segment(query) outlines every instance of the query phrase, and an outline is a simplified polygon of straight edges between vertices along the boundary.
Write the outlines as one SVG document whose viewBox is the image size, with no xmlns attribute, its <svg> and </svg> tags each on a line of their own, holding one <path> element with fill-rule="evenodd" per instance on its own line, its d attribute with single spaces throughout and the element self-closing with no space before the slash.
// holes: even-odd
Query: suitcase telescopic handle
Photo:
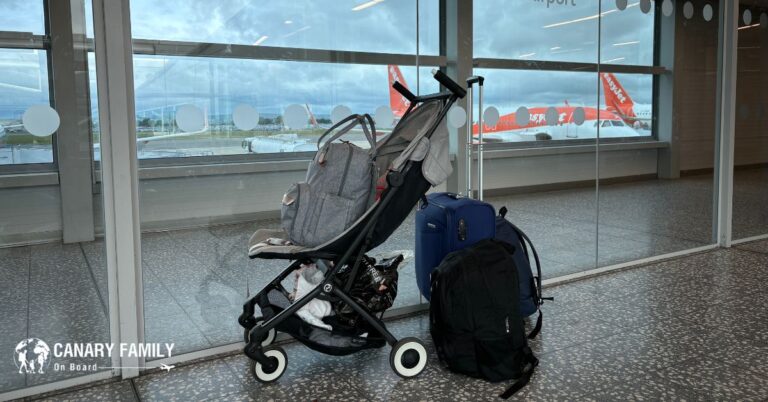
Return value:
<svg viewBox="0 0 768 402">
<path fill-rule="evenodd" d="M 474 137 L 473 108 L 473 89 L 474 84 L 478 84 L 478 107 L 479 111 L 477 127 L 477 156 L 478 162 L 477 199 L 483 201 L 483 107 L 483 92 L 484 76 L 472 76 L 467 79 L 467 122 L 466 126 L 467 130 L 466 155 L 466 189 L 468 197 L 472 197 L 472 176 L 473 150 L 475 146 Z"/>
</svg>

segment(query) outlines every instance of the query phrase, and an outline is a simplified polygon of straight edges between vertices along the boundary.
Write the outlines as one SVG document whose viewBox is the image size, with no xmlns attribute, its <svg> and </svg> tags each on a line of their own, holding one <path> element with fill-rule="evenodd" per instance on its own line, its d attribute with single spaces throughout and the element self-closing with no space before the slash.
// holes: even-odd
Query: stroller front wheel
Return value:
<svg viewBox="0 0 768 402">
<path fill-rule="evenodd" d="M 273 328 L 268 331 L 267 336 L 261 343 L 261 346 L 264 347 L 268 346 L 272 344 L 276 336 L 276 330 Z M 260 325 L 264 322 L 263 318 L 257 316 L 256 320 L 256 324 L 252 328 L 248 328 L 244 329 L 244 341 L 247 345 L 250 340 L 250 333 L 252 329 Z"/>
<path fill-rule="evenodd" d="M 257 381 L 264 383 L 270 383 L 279 379 L 284 373 L 287 367 L 287 356 L 284 350 L 279 347 L 270 347 L 263 352 L 271 362 L 271 367 L 267 367 L 256 361 L 251 360 L 250 365 L 251 373 Z"/>
<path fill-rule="evenodd" d="M 417 338 L 412 337 L 402 339 L 395 344 L 392 349 L 390 355 L 390 365 L 393 371 L 399 376 L 403 378 L 411 378 L 420 374 L 426 366 L 428 358 L 426 348 L 423 342 Z"/>
</svg>

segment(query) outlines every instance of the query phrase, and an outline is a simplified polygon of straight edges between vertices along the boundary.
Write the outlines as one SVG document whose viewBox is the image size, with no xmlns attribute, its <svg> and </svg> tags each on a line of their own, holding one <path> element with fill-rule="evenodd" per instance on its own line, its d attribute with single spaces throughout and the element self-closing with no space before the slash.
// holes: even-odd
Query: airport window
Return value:
<svg viewBox="0 0 768 402">
<path fill-rule="evenodd" d="M 384 132 L 398 117 L 390 99 L 389 82 L 394 67 L 415 93 L 420 82 L 423 90 L 436 89 L 428 69 L 412 66 L 416 58 L 401 66 L 395 61 L 416 55 L 437 55 L 439 48 L 439 2 L 435 0 L 415 2 L 405 0 L 360 2 L 310 1 L 264 3 L 245 1 L 234 7 L 224 7 L 212 2 L 156 2 L 133 0 L 131 4 L 138 148 L 139 159 L 171 162 L 176 158 L 198 157 L 201 161 L 234 155 L 271 154 L 314 151 L 318 136 L 336 121 L 340 113 L 368 113 L 372 115 L 385 106 L 393 112 L 392 122 L 376 123 Z M 190 51 L 168 51 L 161 45 L 169 41 Z M 303 123 L 291 126 L 285 118 L 288 110 Z M 331 52 L 346 52 L 348 62 L 327 62 L 338 58 Z"/>
<path fill-rule="evenodd" d="M 192 1 L 175 0 L 160 2 L 149 0 L 131 0 L 132 32 L 135 39 L 144 39 L 312 49 L 411 54 L 416 52 L 418 38 L 421 53 L 436 55 L 438 51 L 439 23 L 438 0 L 424 0 L 419 2 L 404 0 L 344 2 L 331 0 L 303 0 L 284 2 L 239 1 L 235 5 L 206 1 Z M 420 35 L 416 34 L 417 3 L 419 8 Z"/>
<path fill-rule="evenodd" d="M 654 79 L 652 70 L 655 54 L 656 9 L 651 1 L 618 2 L 611 0 L 595 2 L 549 1 L 504 2 L 497 0 L 475 0 L 474 5 L 474 32 L 473 51 L 479 73 L 487 78 L 487 102 L 500 110 L 502 127 L 488 127 L 490 141 L 518 142 L 607 138 L 649 138 L 653 136 L 653 97 Z M 548 122 L 544 117 L 548 108 L 557 110 L 558 122 Z M 633 74 L 619 74 L 613 64 L 632 69 Z M 520 111 L 528 112 L 531 119 L 519 119 Z"/>
<path fill-rule="evenodd" d="M 395 77 L 415 92 L 417 68 L 413 66 L 336 64 L 308 62 L 135 55 L 134 60 L 138 147 L 139 159 L 147 159 L 248 154 L 266 154 L 315 151 L 318 137 L 334 123 L 350 113 L 367 113 L 373 116 L 382 107 L 395 111 L 389 121 L 377 121 L 377 127 L 381 134 L 387 131 L 403 109 L 399 96 L 392 96 L 389 88 Z M 429 76 L 429 68 L 418 69 L 424 91 L 437 91 L 437 84 Z M 287 114 L 298 115 L 299 123 L 290 124 Z M 358 145 L 368 146 L 361 132 Z"/>
<path fill-rule="evenodd" d="M 52 126 L 44 127 L 48 123 L 54 124 L 58 117 L 50 107 L 48 54 L 42 38 L 45 33 L 44 22 L 43 1 L 2 1 L 0 5 L 0 166 L 9 165 L 29 165 L 50 164 L 54 161 L 53 154 L 53 132 L 48 129 Z"/>
<path fill-rule="evenodd" d="M 473 4 L 474 22 L 474 57 L 546 61 L 596 63 L 600 44 L 600 62 L 605 64 L 652 65 L 654 60 L 654 42 L 655 10 L 653 6 L 645 13 L 639 1 L 628 2 L 625 9 L 619 10 L 615 0 L 587 1 L 532 0 L 509 2 L 501 0 L 475 0 Z"/>
</svg>

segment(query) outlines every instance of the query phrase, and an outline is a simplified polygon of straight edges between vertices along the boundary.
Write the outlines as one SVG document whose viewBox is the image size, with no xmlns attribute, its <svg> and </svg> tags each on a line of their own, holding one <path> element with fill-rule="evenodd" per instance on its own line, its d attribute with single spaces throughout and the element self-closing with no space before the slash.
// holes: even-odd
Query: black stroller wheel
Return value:
<svg viewBox="0 0 768 402">
<path fill-rule="evenodd" d="M 264 347 L 271 345 L 274 341 L 276 336 L 276 330 L 273 328 L 268 331 L 267 337 L 262 341 L 261 346 Z M 244 329 L 244 334 L 243 338 L 245 343 L 249 343 L 250 339 L 250 334 L 251 328 Z M 256 323 L 253 328 L 262 324 L 264 321 L 262 317 L 256 317 L 255 320 Z"/>
<path fill-rule="evenodd" d="M 413 337 L 408 337 L 400 340 L 394 345 L 390 353 L 390 365 L 393 371 L 399 376 L 403 378 L 411 378 L 420 374 L 426 366 L 428 357 L 426 348 L 423 342 L 417 338 Z"/>
<path fill-rule="evenodd" d="M 263 352 L 272 363 L 272 367 L 266 367 L 257 361 L 251 360 L 250 363 L 250 371 L 256 380 L 262 383 L 270 383 L 276 381 L 285 373 L 287 366 L 287 356 L 285 352 L 282 348 L 276 346 L 267 348 Z"/>
</svg>

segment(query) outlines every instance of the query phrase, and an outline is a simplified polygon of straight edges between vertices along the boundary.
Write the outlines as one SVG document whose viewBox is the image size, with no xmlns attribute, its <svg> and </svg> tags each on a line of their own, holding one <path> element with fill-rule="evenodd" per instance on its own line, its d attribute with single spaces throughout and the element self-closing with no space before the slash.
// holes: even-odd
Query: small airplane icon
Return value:
<svg viewBox="0 0 768 402">
<path fill-rule="evenodd" d="M 171 369 L 175 368 L 175 365 L 172 365 L 162 364 L 158 367 L 162 370 L 167 370 L 165 371 L 170 372 Z"/>
</svg>

